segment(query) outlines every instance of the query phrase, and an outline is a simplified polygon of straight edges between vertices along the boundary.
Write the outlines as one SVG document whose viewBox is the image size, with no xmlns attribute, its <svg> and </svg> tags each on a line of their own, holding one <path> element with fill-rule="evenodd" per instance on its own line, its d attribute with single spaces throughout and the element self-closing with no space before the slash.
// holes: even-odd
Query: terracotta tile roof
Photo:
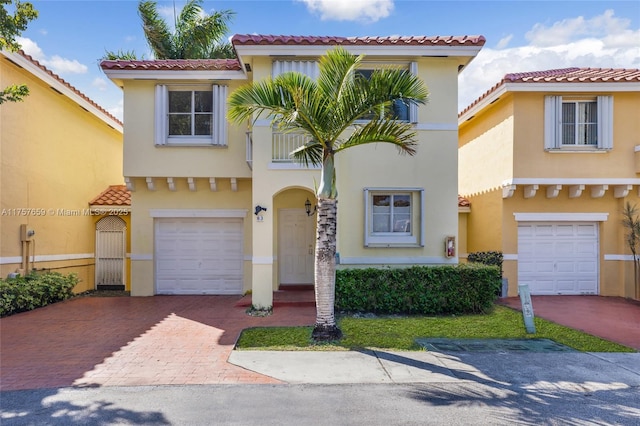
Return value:
<svg viewBox="0 0 640 426">
<path fill-rule="evenodd" d="M 458 196 L 458 206 L 461 207 L 470 207 L 470 201 L 467 199 L 459 195 Z"/>
<path fill-rule="evenodd" d="M 462 111 L 459 115 L 459 117 L 497 90 L 506 83 L 607 83 L 619 83 L 640 82 L 640 69 L 587 68 L 575 68 L 555 69 L 549 70 L 506 74 L 502 80 L 491 88 Z"/>
<path fill-rule="evenodd" d="M 118 69 L 125 70 L 162 71 L 168 70 L 175 71 L 185 70 L 192 71 L 240 71 L 241 67 L 239 61 L 235 59 L 175 59 L 171 60 L 105 60 L 100 63 L 101 69 L 112 70 Z"/>
<path fill-rule="evenodd" d="M 88 203 L 89 205 L 108 206 L 131 206 L 130 195 L 130 191 L 128 191 L 125 185 L 110 185 L 108 188 Z"/>
<path fill-rule="evenodd" d="M 41 64 L 35 59 L 20 49 L 17 53 L 22 56 L 56 80 L 62 84 L 95 107 L 103 113 L 109 117 L 114 120 L 119 124 L 122 125 L 122 122 L 106 110 L 77 89 L 59 76 Z"/>
<path fill-rule="evenodd" d="M 244 35 L 238 34 L 232 37 L 231 42 L 234 45 L 350 45 L 356 45 L 363 46 L 370 45 L 393 46 L 417 46 L 440 45 L 474 45 L 483 46 L 485 42 L 485 38 L 480 35 L 466 36 L 397 36 L 375 37 L 351 37 L 329 36 L 303 36 L 281 35 L 256 35 L 248 34 Z"/>
</svg>

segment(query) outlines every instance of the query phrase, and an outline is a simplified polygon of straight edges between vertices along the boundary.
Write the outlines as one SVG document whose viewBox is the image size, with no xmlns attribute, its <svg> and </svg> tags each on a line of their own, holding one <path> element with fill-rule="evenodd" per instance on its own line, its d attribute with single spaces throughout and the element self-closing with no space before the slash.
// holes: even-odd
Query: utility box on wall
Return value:
<svg viewBox="0 0 640 426">
<path fill-rule="evenodd" d="M 21 224 L 20 227 L 20 232 L 21 240 L 22 242 L 26 242 L 31 241 L 34 235 L 35 235 L 35 231 L 31 229 L 28 229 L 27 225 L 25 224 Z"/>
</svg>

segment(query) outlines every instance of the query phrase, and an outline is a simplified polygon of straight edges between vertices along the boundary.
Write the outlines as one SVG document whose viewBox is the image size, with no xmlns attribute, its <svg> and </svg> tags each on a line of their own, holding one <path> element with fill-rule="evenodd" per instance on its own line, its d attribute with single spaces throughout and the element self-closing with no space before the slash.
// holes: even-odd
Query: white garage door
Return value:
<svg viewBox="0 0 640 426">
<path fill-rule="evenodd" d="M 592 294 L 598 294 L 598 228 L 596 223 L 565 223 L 521 223 L 518 227 L 518 284 L 528 284 L 531 294 L 542 295 L 550 295 L 561 294 L 565 295 Z"/>
<path fill-rule="evenodd" d="M 155 239 L 155 254 L 156 294 L 241 294 L 243 287 L 243 223 L 241 218 L 160 218 L 156 220 Z"/>
</svg>

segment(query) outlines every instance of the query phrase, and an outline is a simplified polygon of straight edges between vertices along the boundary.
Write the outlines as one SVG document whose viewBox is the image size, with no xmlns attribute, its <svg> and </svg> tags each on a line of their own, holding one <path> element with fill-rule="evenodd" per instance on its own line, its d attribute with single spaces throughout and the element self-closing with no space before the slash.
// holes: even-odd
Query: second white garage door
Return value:
<svg viewBox="0 0 640 426">
<path fill-rule="evenodd" d="M 518 284 L 528 284 L 531 294 L 544 295 L 567 294 L 565 295 L 598 294 L 598 227 L 596 223 L 586 223 L 581 222 L 571 223 L 560 222 L 558 223 L 520 223 L 518 227 Z"/>
<path fill-rule="evenodd" d="M 243 221 L 239 218 L 160 218 L 156 220 L 155 239 L 155 258 L 156 294 L 241 294 L 243 289 Z"/>
</svg>

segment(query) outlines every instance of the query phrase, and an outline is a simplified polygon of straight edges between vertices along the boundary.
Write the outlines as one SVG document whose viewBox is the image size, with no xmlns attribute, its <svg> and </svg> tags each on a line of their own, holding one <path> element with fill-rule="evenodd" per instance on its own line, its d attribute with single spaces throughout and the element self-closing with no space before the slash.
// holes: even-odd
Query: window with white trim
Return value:
<svg viewBox="0 0 640 426">
<path fill-rule="evenodd" d="M 364 192 L 365 196 L 365 238 L 364 245 L 368 247 L 382 246 L 386 247 L 393 246 L 422 246 L 424 239 L 424 222 L 421 217 L 424 207 L 423 189 L 419 188 L 366 188 Z"/>
<path fill-rule="evenodd" d="M 291 71 L 299 72 L 313 79 L 317 78 L 319 74 L 319 62 L 314 60 L 295 60 L 289 61 L 281 60 L 277 60 L 272 62 L 272 77 Z M 413 123 L 417 123 L 418 111 L 418 106 L 401 100 L 396 100 L 392 107 L 392 113 L 398 120 Z M 417 62 L 395 64 L 383 62 L 364 62 L 361 67 L 357 72 L 367 78 L 370 78 L 373 70 L 384 67 L 395 66 L 399 69 L 404 69 L 416 75 L 418 71 L 417 66 Z M 384 110 L 376 113 L 373 112 L 359 121 L 365 122 L 372 119 L 377 114 L 383 114 Z"/>
<path fill-rule="evenodd" d="M 377 116 L 383 117 L 386 113 L 390 113 L 395 120 L 413 123 L 417 123 L 417 105 L 413 105 L 401 99 L 397 99 L 393 103 L 389 111 L 384 110 L 376 111 L 372 111 L 361 119 L 360 121 L 365 121 L 370 120 Z M 390 66 L 392 64 L 382 64 L 366 63 L 365 61 L 360 69 L 356 70 L 358 74 L 368 79 L 370 78 L 375 69 L 377 69 Z M 417 74 L 417 62 L 411 62 L 410 64 L 397 65 L 397 69 L 409 71 L 413 74 Z"/>
<path fill-rule="evenodd" d="M 577 97 L 545 96 L 545 150 L 569 150 L 592 149 L 608 150 L 612 148 L 613 142 L 613 96 Z"/>
<path fill-rule="evenodd" d="M 156 85 L 155 113 L 155 145 L 222 146 L 227 146 L 226 135 L 227 128 L 226 117 L 226 107 L 227 87 L 218 85 L 170 85 Z"/>
</svg>

